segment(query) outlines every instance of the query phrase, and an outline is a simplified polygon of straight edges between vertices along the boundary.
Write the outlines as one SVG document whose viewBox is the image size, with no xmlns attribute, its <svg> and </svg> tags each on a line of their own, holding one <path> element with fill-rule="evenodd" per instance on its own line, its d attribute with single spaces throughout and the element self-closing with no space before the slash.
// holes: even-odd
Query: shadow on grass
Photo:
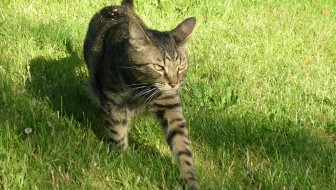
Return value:
<svg viewBox="0 0 336 190">
<path fill-rule="evenodd" d="M 324 153 L 320 151 L 328 150 L 328 146 L 324 147 L 330 139 L 324 139 L 320 136 L 311 128 L 307 128 L 301 127 L 289 120 L 284 119 L 281 121 L 274 121 L 274 120 L 261 115 L 253 115 L 255 116 L 247 115 L 245 119 L 233 118 L 213 118 L 209 119 L 200 117 L 196 118 L 193 122 L 198 123 L 203 123 L 203 127 L 200 127 L 200 131 L 203 141 L 205 142 L 215 151 L 223 148 L 224 144 L 229 142 L 248 147 L 254 147 L 255 149 L 262 148 L 266 148 L 266 152 L 271 156 L 275 156 L 280 153 L 284 156 L 290 156 L 299 160 L 306 156 L 304 153 L 311 154 L 315 154 L 317 157 Z"/>
<path fill-rule="evenodd" d="M 103 127 L 99 127 L 91 123 L 93 121 L 99 124 L 103 123 L 99 119 L 99 115 L 100 111 L 99 108 L 93 105 L 88 93 L 86 90 L 86 82 L 87 78 L 84 61 L 79 57 L 77 52 L 75 52 L 70 42 L 69 41 L 65 43 L 67 51 L 67 57 L 59 59 L 48 59 L 44 57 L 38 57 L 32 60 L 30 65 L 31 81 L 26 87 L 31 91 L 32 95 L 38 99 L 44 100 L 48 102 L 51 108 L 61 116 L 65 116 L 69 118 L 73 118 L 80 123 L 91 124 L 92 129 L 97 136 L 102 139 L 103 137 Z"/>
<path fill-rule="evenodd" d="M 236 167 L 243 169 L 237 173 L 243 176 L 243 181 L 247 187 L 255 186 L 257 188 L 261 184 L 268 185 L 264 178 L 260 176 L 255 168 L 259 159 L 259 163 L 268 162 L 272 165 L 263 172 L 276 172 L 280 170 L 290 179 L 292 177 L 298 177 L 301 181 L 298 185 L 316 184 L 317 186 L 326 187 L 330 186 L 335 175 L 335 147 L 328 137 L 324 139 L 322 135 L 316 133 L 316 130 L 301 127 L 289 120 L 284 119 L 280 121 L 275 121 L 273 117 L 268 118 L 262 114 L 255 114 L 247 115 L 242 118 L 238 118 L 226 116 L 225 118 L 215 117 L 209 118 L 209 114 L 204 111 L 197 114 L 190 125 L 192 129 L 192 139 L 197 139 L 202 145 L 207 146 L 216 154 L 222 152 L 217 155 L 229 155 L 236 160 L 227 160 L 227 158 L 223 157 L 224 162 L 217 165 L 223 164 L 228 166 L 234 161 Z M 250 161 L 246 154 L 252 156 L 257 155 L 250 160 L 254 160 L 254 171 L 251 172 L 249 166 L 245 164 Z M 282 185 L 289 186 L 294 182 L 284 180 Z M 313 170 L 309 174 L 309 178 L 305 176 L 309 170 Z M 280 189 L 282 184 L 278 184 Z"/>
</svg>

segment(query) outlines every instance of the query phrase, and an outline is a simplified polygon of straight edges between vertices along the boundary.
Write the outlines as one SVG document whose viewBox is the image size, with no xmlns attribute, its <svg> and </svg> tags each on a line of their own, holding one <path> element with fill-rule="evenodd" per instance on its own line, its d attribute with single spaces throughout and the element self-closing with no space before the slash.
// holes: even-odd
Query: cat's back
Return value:
<svg viewBox="0 0 336 190">
<path fill-rule="evenodd" d="M 136 17 L 133 12 L 132 10 L 127 7 L 123 6 L 111 5 L 113 6 L 109 6 L 105 7 L 95 14 L 91 20 L 91 21 L 89 25 L 89 32 L 90 30 L 95 33 L 92 35 L 97 35 L 97 33 L 102 34 L 107 32 L 107 30 L 115 29 L 115 30 L 120 32 L 121 33 L 127 33 L 127 30 L 123 30 L 124 28 L 128 28 L 128 21 L 131 19 L 136 19 Z"/>
<path fill-rule="evenodd" d="M 128 39 L 129 33 L 128 28 L 129 20 L 136 20 L 145 27 L 143 23 L 133 11 L 132 7 L 125 5 L 116 6 L 118 5 L 112 5 L 103 8 L 93 16 L 90 22 L 88 30 L 84 44 L 84 57 L 88 65 L 93 64 L 99 62 L 102 58 L 102 56 L 107 42 L 110 45 L 120 45 Z"/>
</svg>

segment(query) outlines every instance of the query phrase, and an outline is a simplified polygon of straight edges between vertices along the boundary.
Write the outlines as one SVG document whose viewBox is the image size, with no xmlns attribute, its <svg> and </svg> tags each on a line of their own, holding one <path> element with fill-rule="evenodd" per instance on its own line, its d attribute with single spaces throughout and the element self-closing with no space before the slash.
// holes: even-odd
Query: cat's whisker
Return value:
<svg viewBox="0 0 336 190">
<path fill-rule="evenodd" d="M 142 85 L 143 86 L 148 85 L 148 83 L 133 83 L 135 84 L 125 85 L 127 84 L 121 86 L 125 86 L 130 87 L 134 86 L 138 86 Z"/>
<path fill-rule="evenodd" d="M 155 88 L 152 89 L 147 91 L 147 93 L 141 97 L 138 103 L 139 104 L 137 105 L 141 104 L 140 106 L 142 107 L 140 108 L 145 108 L 148 102 L 150 102 L 152 98 L 154 98 L 157 93 L 158 90 Z M 145 98 L 147 99 L 145 101 L 141 101 Z"/>
<path fill-rule="evenodd" d="M 150 89 L 151 91 L 151 86 L 149 86 L 147 87 L 137 94 L 140 96 L 147 93 Z"/>
<path fill-rule="evenodd" d="M 154 89 L 156 90 L 149 96 L 150 97 L 146 99 L 144 103 L 145 104 L 153 100 L 153 99 L 160 91 L 158 89 Z"/>
<path fill-rule="evenodd" d="M 122 87 L 129 87 L 144 86 L 148 86 L 148 83 L 135 83 L 131 84 L 127 85 L 128 84 L 115 85 L 113 86 Z"/>
<path fill-rule="evenodd" d="M 143 96 L 144 97 L 148 96 L 146 95 L 151 95 L 153 92 L 154 91 L 157 89 L 153 88 L 147 91 L 146 92 Z"/>
<path fill-rule="evenodd" d="M 138 90 L 142 91 L 142 89 L 148 87 L 146 86 L 134 86 L 136 87 L 129 86 L 125 86 L 119 85 L 114 87 L 118 87 L 122 89 L 125 94 L 131 93 Z"/>
<path fill-rule="evenodd" d="M 125 93 L 129 93 L 133 92 L 137 90 L 141 90 L 140 92 L 142 92 L 142 90 L 140 89 L 147 88 L 148 86 L 148 84 L 147 83 L 144 83 L 140 84 L 135 84 L 129 85 L 119 86 L 122 87 L 128 87 L 125 89 L 124 90 Z M 140 85 L 142 86 L 139 86 Z"/>
<path fill-rule="evenodd" d="M 137 91 L 141 90 L 140 92 L 144 91 L 142 90 L 141 89 L 146 87 L 139 87 L 137 88 L 131 88 L 124 91 L 126 93 L 130 94 L 130 95 L 135 93 Z"/>
<path fill-rule="evenodd" d="M 140 87 L 130 88 L 129 91 L 139 90 L 138 89 L 146 88 L 148 86 L 138 86 Z"/>
<path fill-rule="evenodd" d="M 153 88 L 151 89 L 149 89 L 141 94 L 142 98 L 139 100 L 141 100 L 153 91 L 156 89 Z"/>
<path fill-rule="evenodd" d="M 147 103 L 147 101 L 148 103 L 151 98 L 152 97 L 156 94 L 156 90 L 153 91 L 155 92 L 150 93 L 148 97 L 144 102 L 144 105 L 148 104 Z"/>
<path fill-rule="evenodd" d="M 150 91 L 152 87 L 150 86 L 147 87 L 134 96 L 131 100 L 131 101 L 135 100 L 139 97 L 147 93 L 148 93 L 149 89 Z"/>
<path fill-rule="evenodd" d="M 142 100 L 148 96 L 148 95 L 151 96 L 154 90 L 155 93 L 156 88 L 153 88 L 146 91 L 146 92 L 141 95 L 143 96 L 139 99 L 139 103 L 142 103 L 143 108 L 145 106 L 145 102 L 147 101 L 142 102 Z"/>
</svg>

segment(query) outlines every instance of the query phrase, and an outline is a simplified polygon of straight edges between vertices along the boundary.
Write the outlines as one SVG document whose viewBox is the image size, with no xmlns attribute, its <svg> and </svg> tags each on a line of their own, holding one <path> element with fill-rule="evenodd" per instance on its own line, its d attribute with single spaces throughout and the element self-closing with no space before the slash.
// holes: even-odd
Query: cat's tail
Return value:
<svg viewBox="0 0 336 190">
<path fill-rule="evenodd" d="M 132 10 L 134 9 L 134 5 L 133 0 L 122 0 L 121 5 L 127 7 Z"/>
</svg>

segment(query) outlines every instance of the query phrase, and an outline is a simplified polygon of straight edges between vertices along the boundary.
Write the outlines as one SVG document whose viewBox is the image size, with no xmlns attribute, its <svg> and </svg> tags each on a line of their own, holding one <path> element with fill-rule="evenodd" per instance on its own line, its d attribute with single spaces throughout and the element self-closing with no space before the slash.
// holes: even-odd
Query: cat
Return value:
<svg viewBox="0 0 336 190">
<path fill-rule="evenodd" d="M 128 148 L 128 127 L 134 114 L 151 113 L 156 116 L 160 123 L 166 139 L 172 153 L 178 162 L 180 173 L 180 178 L 184 185 L 191 189 L 200 189 L 195 170 L 186 121 L 183 116 L 180 97 L 178 89 L 188 68 L 188 60 L 186 44 L 196 25 L 196 19 L 191 17 L 183 21 L 174 30 L 163 32 L 149 29 L 134 11 L 134 4 L 132 0 L 123 0 L 120 6 L 107 6 L 94 15 L 89 25 L 84 44 L 84 58 L 89 72 L 91 89 L 99 101 L 102 108 L 107 130 L 112 144 L 118 153 Z"/>
</svg>

